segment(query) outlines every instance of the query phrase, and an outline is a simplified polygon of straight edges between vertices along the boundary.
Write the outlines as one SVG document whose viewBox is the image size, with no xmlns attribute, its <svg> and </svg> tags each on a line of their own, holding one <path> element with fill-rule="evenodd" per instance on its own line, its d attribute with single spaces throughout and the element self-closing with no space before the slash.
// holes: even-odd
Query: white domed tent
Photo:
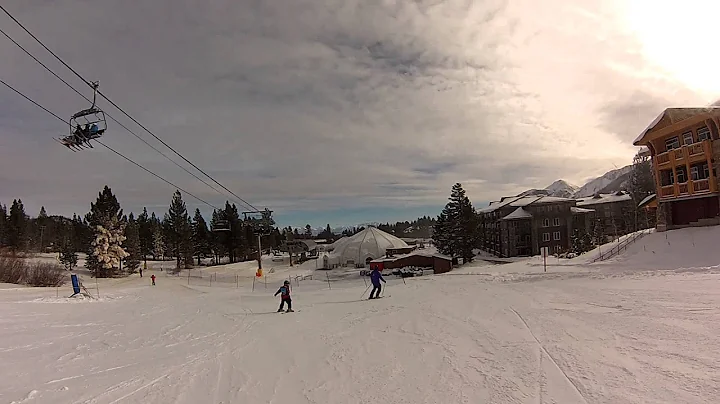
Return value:
<svg viewBox="0 0 720 404">
<path fill-rule="evenodd" d="M 343 265 L 364 265 L 370 261 L 385 256 L 387 249 L 401 249 L 410 248 L 407 243 L 399 238 L 373 227 L 369 227 L 361 232 L 345 240 L 337 245 L 329 259 L 334 264 Z"/>
</svg>

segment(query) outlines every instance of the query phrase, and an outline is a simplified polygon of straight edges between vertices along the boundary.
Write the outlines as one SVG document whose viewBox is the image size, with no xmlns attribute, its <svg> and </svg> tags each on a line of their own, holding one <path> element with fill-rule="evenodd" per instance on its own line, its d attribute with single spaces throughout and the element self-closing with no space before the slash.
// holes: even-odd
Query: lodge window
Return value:
<svg viewBox="0 0 720 404">
<path fill-rule="evenodd" d="M 662 186 L 665 186 L 672 185 L 675 183 L 674 179 L 674 175 L 672 170 L 663 170 L 661 173 L 661 182 Z"/>
<path fill-rule="evenodd" d="M 560 218 L 554 218 L 553 223 L 554 226 L 560 226 Z"/>
<path fill-rule="evenodd" d="M 677 182 L 679 183 L 683 183 L 687 182 L 688 176 L 687 178 L 686 168 L 683 166 L 676 168 L 677 178 Z"/>
<path fill-rule="evenodd" d="M 675 137 L 670 138 L 665 141 L 666 149 L 669 150 L 676 149 L 680 148 L 680 144 L 679 139 L 676 135 Z"/>
<path fill-rule="evenodd" d="M 707 163 L 703 163 L 705 164 L 700 164 L 692 166 L 690 170 L 691 178 L 694 182 L 695 181 L 701 180 L 709 178 L 710 174 L 709 168 Z"/>
<path fill-rule="evenodd" d="M 694 143 L 693 139 L 693 135 L 692 132 L 685 132 L 687 133 L 683 133 L 683 141 L 685 145 L 690 145 Z"/>
<path fill-rule="evenodd" d="M 544 220 L 543 218 L 542 226 L 545 227 L 549 227 L 550 225 L 550 220 L 549 218 L 545 218 Z"/>
<path fill-rule="evenodd" d="M 550 233 L 543 233 L 543 241 L 545 242 L 550 241 Z"/>
<path fill-rule="evenodd" d="M 562 247 L 560 245 L 556 245 L 554 248 L 556 253 L 559 253 L 560 252 Z"/>
<path fill-rule="evenodd" d="M 560 240 L 560 236 L 561 236 L 559 231 L 555 231 L 557 232 L 553 232 L 553 240 L 557 241 Z"/>
<path fill-rule="evenodd" d="M 697 132 L 698 141 L 700 142 L 706 140 L 711 139 L 711 134 L 709 128 L 705 126 L 698 129 Z"/>
</svg>

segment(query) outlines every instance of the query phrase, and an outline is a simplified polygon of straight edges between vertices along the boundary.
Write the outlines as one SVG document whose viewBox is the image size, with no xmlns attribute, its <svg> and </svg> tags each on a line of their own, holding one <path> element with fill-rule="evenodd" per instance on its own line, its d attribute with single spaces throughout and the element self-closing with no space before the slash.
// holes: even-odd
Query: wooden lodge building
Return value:
<svg viewBox="0 0 720 404">
<path fill-rule="evenodd" d="M 705 108 L 668 108 L 649 125 L 633 143 L 637 146 L 646 146 L 650 150 L 656 186 L 656 201 L 646 201 L 649 207 L 656 202 L 657 230 L 662 231 L 680 227 L 720 224 L 720 201 L 718 181 L 720 174 L 720 107 L 707 107 Z"/>
</svg>

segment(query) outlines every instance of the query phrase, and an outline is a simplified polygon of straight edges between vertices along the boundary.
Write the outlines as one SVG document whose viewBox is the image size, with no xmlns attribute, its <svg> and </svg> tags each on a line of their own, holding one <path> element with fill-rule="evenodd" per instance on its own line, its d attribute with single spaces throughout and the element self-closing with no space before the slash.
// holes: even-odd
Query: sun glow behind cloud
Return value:
<svg viewBox="0 0 720 404">
<path fill-rule="evenodd" d="M 625 22 L 628 28 L 641 43 L 643 55 L 650 61 L 679 81 L 694 90 L 708 95 L 720 93 L 720 76 L 717 71 L 720 64 L 720 54 L 717 50 L 717 19 L 720 14 L 720 2 L 716 0 L 659 1 L 651 0 L 629 0 L 620 4 L 624 6 Z"/>
</svg>

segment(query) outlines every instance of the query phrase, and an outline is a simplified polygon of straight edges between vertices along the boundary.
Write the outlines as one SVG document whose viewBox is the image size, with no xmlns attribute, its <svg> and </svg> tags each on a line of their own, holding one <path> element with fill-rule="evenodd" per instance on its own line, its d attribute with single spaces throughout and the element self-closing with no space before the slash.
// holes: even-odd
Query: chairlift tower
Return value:
<svg viewBox="0 0 720 404">
<path fill-rule="evenodd" d="M 253 229 L 253 233 L 257 236 L 258 248 L 258 269 L 262 269 L 262 252 L 261 237 L 264 235 L 271 235 L 271 230 L 270 221 L 273 211 L 266 208 L 263 210 L 248 211 L 242 212 L 246 222 L 251 221 Z"/>
</svg>

